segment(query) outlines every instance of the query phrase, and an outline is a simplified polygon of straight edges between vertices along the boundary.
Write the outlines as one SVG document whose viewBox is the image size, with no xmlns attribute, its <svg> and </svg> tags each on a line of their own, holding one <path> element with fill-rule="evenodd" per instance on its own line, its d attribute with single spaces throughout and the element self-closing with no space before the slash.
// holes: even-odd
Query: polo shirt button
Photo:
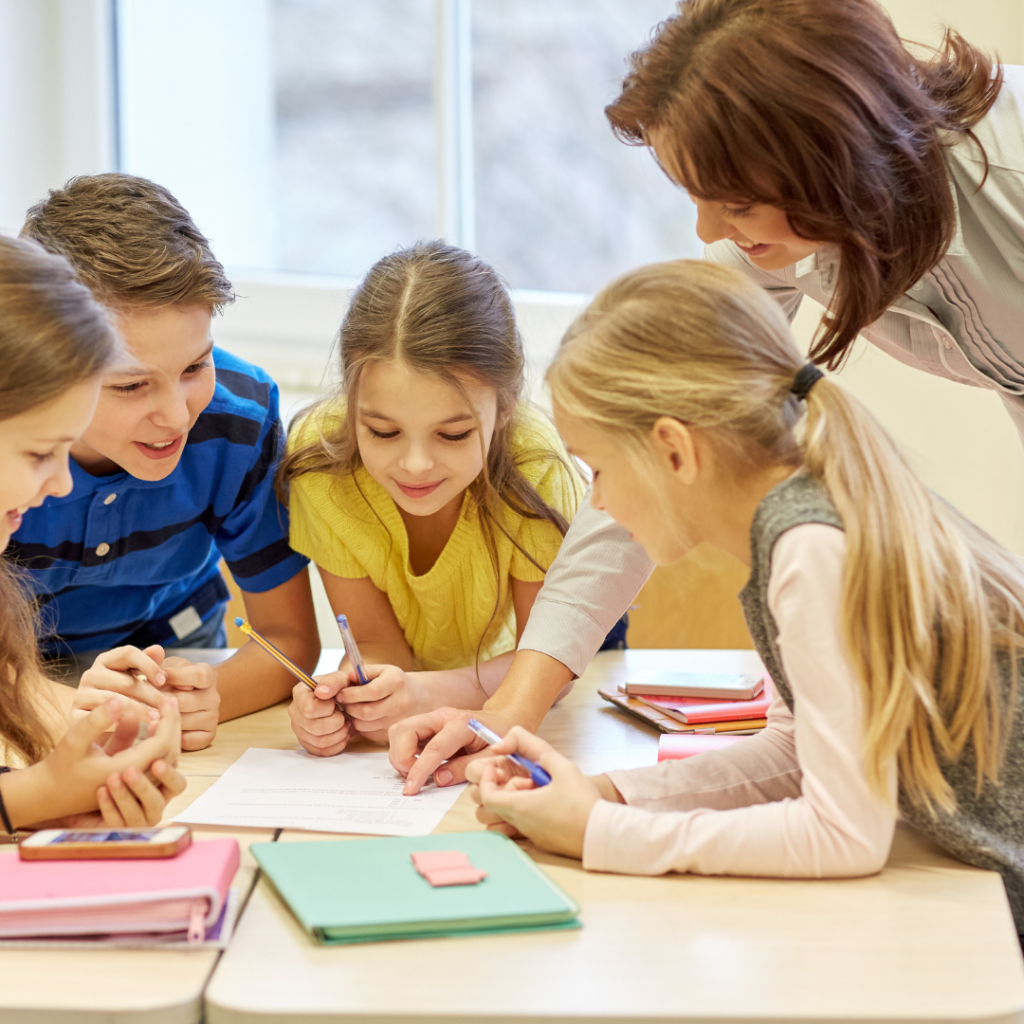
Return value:
<svg viewBox="0 0 1024 1024">
<path fill-rule="evenodd" d="M 97 546 L 96 551 L 96 556 L 102 557 L 109 553 L 110 549 L 110 544 L 103 542 Z"/>
<path fill-rule="evenodd" d="M 104 500 L 104 505 L 109 505 L 115 501 L 117 494 L 115 493 L 110 493 Z"/>
</svg>

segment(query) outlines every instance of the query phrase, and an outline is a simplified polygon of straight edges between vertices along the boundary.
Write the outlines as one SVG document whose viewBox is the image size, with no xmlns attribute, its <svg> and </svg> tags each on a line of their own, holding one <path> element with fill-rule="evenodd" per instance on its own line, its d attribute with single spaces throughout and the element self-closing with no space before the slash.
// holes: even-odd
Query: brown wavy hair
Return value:
<svg viewBox="0 0 1024 1024">
<path fill-rule="evenodd" d="M 107 306 L 121 311 L 175 305 L 204 307 L 216 313 L 235 300 L 234 292 L 223 267 L 190 215 L 167 188 L 144 178 L 118 172 L 71 178 L 63 188 L 54 190 L 29 210 L 21 234 L 68 258 L 87 287 Z"/>
<path fill-rule="evenodd" d="M 105 312 L 63 257 L 51 254 L 33 241 L 0 236 L 0 423 L 56 399 L 73 386 L 101 374 L 121 349 Z M 30 691 L 43 675 L 38 651 L 35 616 L 27 582 L 10 562 L 0 558 L 0 735 L 7 747 L 34 763 L 47 753 L 53 741 L 41 714 L 37 695 Z"/>
<path fill-rule="evenodd" d="M 658 26 L 648 45 L 632 54 L 620 95 L 605 111 L 616 135 L 627 144 L 650 145 L 652 131 L 666 139 L 665 171 L 694 196 L 707 200 L 771 205 L 784 211 L 796 236 L 837 246 L 841 258 L 834 296 L 811 350 L 812 358 L 834 369 L 843 362 L 859 331 L 876 319 L 944 256 L 955 231 L 955 206 L 943 151 L 967 135 L 981 149 L 971 130 L 990 109 L 1002 85 L 1002 69 L 955 32 L 947 31 L 940 47 L 918 58 L 909 51 L 876 0 L 681 0 L 674 15 Z"/>
<path fill-rule="evenodd" d="M 496 537 L 500 531 L 536 568 L 544 569 L 504 528 L 501 512 L 503 506 L 522 518 L 548 522 L 564 537 L 569 525 L 562 513 L 548 505 L 521 471 L 524 464 L 539 461 L 563 461 L 557 452 L 547 447 L 513 453 L 512 442 L 519 425 L 517 411 L 525 381 L 525 357 L 509 293 L 492 267 L 471 253 L 436 240 L 420 242 L 379 259 L 353 294 L 339 333 L 341 383 L 337 391 L 298 416 L 289 427 L 293 438 L 307 419 L 318 425 L 317 436 L 307 443 L 291 445 L 280 463 L 275 482 L 281 502 L 288 502 L 288 482 L 307 472 L 351 472 L 362 466 L 356 439 L 356 395 L 362 369 L 374 361 L 397 361 L 421 373 L 442 380 L 464 395 L 463 376 L 495 390 L 497 401 L 497 422 L 481 473 L 469 487 L 496 575 L 498 563 Z M 497 614 L 501 593 L 500 581 L 491 624 Z"/>
</svg>

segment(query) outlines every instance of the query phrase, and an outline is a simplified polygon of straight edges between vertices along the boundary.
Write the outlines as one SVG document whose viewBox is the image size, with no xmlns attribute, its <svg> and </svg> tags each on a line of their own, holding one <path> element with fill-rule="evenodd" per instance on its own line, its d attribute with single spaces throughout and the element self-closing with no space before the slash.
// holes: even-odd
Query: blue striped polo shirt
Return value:
<svg viewBox="0 0 1024 1024">
<path fill-rule="evenodd" d="M 162 481 L 142 481 L 124 472 L 106 476 L 91 476 L 71 460 L 73 491 L 63 498 L 49 498 L 41 508 L 29 510 L 8 548 L 8 557 L 27 570 L 42 611 L 45 650 L 60 653 L 105 649 L 128 642 L 141 646 L 181 638 L 222 610 L 228 594 L 217 565 L 222 554 L 243 592 L 265 592 L 293 578 L 309 561 L 289 548 L 287 510 L 277 501 L 273 488 L 274 471 L 284 440 L 279 417 L 277 386 L 264 371 L 215 347 L 216 386 L 212 400 L 191 429 L 177 468 Z"/>
</svg>

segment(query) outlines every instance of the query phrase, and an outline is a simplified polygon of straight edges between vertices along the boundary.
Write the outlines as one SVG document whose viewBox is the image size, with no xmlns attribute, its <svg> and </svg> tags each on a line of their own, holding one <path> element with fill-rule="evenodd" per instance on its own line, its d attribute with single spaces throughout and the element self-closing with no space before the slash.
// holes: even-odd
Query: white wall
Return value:
<svg viewBox="0 0 1024 1024">
<path fill-rule="evenodd" d="M 0 232 L 17 233 L 29 205 L 74 175 L 114 169 L 112 118 L 112 77 L 109 0 L 0 0 L 0 167 Z"/>
<path fill-rule="evenodd" d="M 941 35 L 941 26 L 948 25 L 958 30 L 975 45 L 998 56 L 1003 63 L 1024 64 L 1024 3 L 1018 0 L 900 0 L 881 0 L 904 38 L 931 44 L 937 43 Z"/>
</svg>

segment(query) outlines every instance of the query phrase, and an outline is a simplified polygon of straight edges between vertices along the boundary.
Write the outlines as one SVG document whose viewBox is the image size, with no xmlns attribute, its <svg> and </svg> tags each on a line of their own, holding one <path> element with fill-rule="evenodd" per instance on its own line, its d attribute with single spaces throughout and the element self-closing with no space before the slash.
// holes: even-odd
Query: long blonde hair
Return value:
<svg viewBox="0 0 1024 1024">
<path fill-rule="evenodd" d="M 843 634 L 865 701 L 865 755 L 870 782 L 882 793 L 887 767 L 896 756 L 903 790 L 912 803 L 930 811 L 955 807 L 955 796 L 941 769 L 973 748 L 979 793 L 986 779 L 996 782 L 1016 703 L 1016 657 L 1024 642 L 1024 563 L 931 492 L 916 477 L 890 437 L 864 407 L 830 379 L 819 380 L 806 399 L 806 420 L 790 388 L 804 361 L 775 300 L 741 274 L 715 264 L 682 260 L 640 268 L 606 287 L 568 330 L 547 376 L 556 408 L 637 450 L 644 450 L 656 419 L 671 416 L 703 432 L 739 476 L 756 465 L 800 465 L 826 488 L 843 521 L 847 541 L 843 599 Z M 1004 688 L 1000 670 L 1009 658 L 1011 686 Z"/>
</svg>

